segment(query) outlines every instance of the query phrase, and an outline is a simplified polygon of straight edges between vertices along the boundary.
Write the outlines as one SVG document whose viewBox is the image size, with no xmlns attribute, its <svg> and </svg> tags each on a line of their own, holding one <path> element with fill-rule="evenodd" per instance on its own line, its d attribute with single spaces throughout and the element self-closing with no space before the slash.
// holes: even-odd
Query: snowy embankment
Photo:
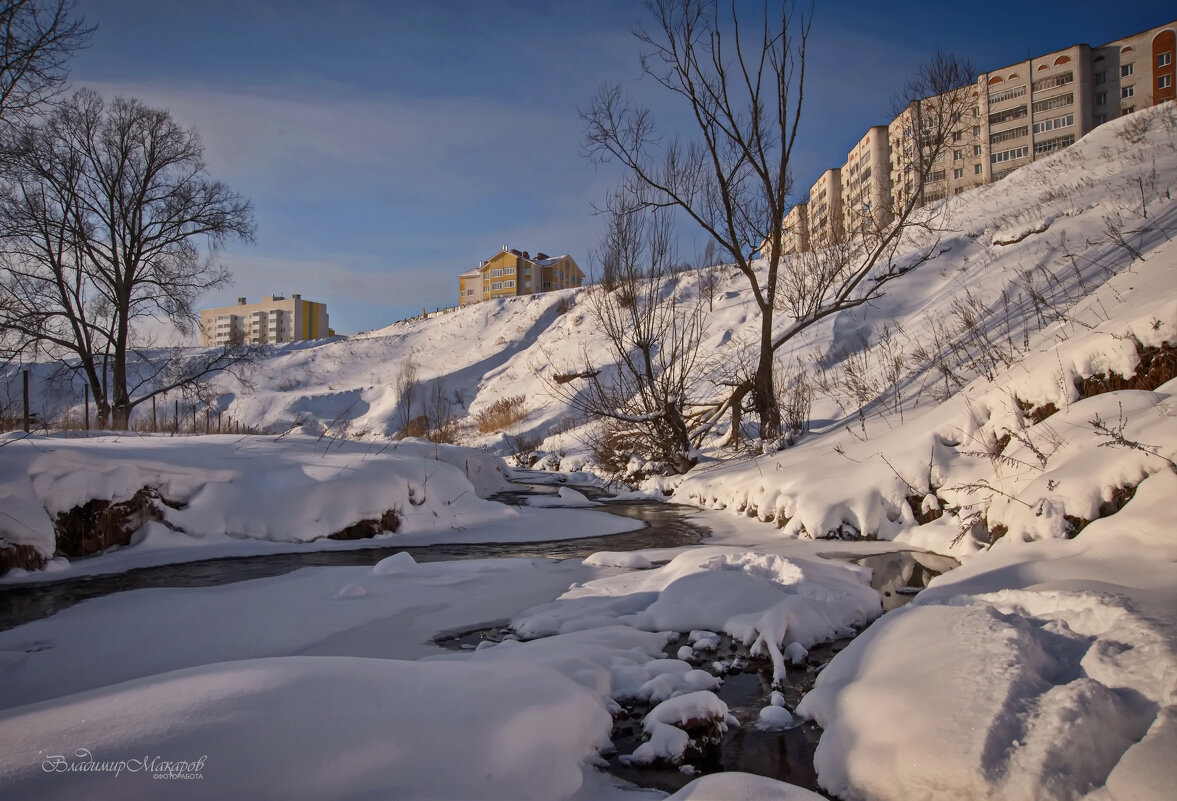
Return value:
<svg viewBox="0 0 1177 801">
<path fill-rule="evenodd" d="M 416 441 L 365 443 L 342 440 L 315 440 L 301 436 L 113 437 L 77 438 L 9 435 L 0 448 L 0 497 L 5 511 L 0 520 L 0 546 L 31 550 L 57 576 L 219 556 L 269 553 L 320 540 L 316 547 L 353 547 L 357 539 L 384 545 L 558 539 L 629 530 L 637 524 L 588 511 L 556 516 L 551 510 L 514 507 L 486 500 L 486 496 L 508 487 L 502 460 L 478 450 Z M 112 541 L 130 548 L 106 552 L 94 563 L 73 563 L 59 555 L 64 529 L 82 528 L 81 545 L 87 554 L 108 544 L 95 539 L 109 527 Z M 11 580 L 29 576 L 17 567 L 5 576 Z M 106 512 L 106 501 L 123 505 Z"/>
<path fill-rule="evenodd" d="M 887 615 L 833 659 L 797 710 L 825 728 L 815 760 L 821 786 L 846 801 L 947 797 L 966 799 L 1157 799 L 1169 797 L 1177 775 L 1177 591 L 1177 543 L 1170 510 L 1177 493 L 1177 379 L 1177 246 L 1172 108 L 1153 111 L 1153 131 L 1139 149 L 1115 157 L 1138 197 L 1108 192 L 1094 205 L 1079 192 L 1053 192 L 1038 224 L 1012 222 L 999 229 L 977 220 L 968 236 L 996 248 L 1020 248 L 1084 291 L 1075 303 L 1047 311 L 1048 324 L 1013 351 L 990 352 L 989 370 L 941 403 L 896 407 L 883 397 L 853 424 L 804 441 L 796 448 L 741 463 L 698 470 L 679 483 L 675 497 L 761 519 L 790 537 L 873 537 L 968 557 L 965 566 L 939 578 L 907 608 Z M 1122 121 L 1052 159 L 1019 171 L 989 191 L 1033 187 L 1067 158 L 1104 172 L 1110 159 L 1098 156 L 1126 127 Z M 975 323 L 993 330 L 1018 324 L 992 305 Z M 1127 216 L 1126 245 L 1110 244 L 1104 235 Z M 998 342 L 982 338 L 969 347 L 998 349 Z M 914 391 L 919 375 L 893 392 Z"/>
</svg>

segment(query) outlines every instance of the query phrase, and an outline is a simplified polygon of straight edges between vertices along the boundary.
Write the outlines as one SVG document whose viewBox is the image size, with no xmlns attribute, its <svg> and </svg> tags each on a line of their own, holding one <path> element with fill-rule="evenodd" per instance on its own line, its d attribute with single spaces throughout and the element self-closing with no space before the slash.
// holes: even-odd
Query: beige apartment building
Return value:
<svg viewBox="0 0 1177 801">
<path fill-rule="evenodd" d="M 842 188 L 841 168 L 832 168 L 825 171 L 810 189 L 808 204 L 808 223 L 810 248 L 824 247 L 841 239 L 843 235 Z"/>
<path fill-rule="evenodd" d="M 278 344 L 322 338 L 335 335 L 328 325 L 328 316 L 325 304 L 303 300 L 299 294 L 294 294 L 289 298 L 276 295 L 251 305 L 246 298 L 239 298 L 236 306 L 201 310 L 201 344 L 207 346 L 222 346 L 232 344 Z"/>
<path fill-rule="evenodd" d="M 871 127 L 848 153 L 846 162 L 840 171 L 842 208 L 842 230 L 853 235 L 868 230 L 875 230 L 891 222 L 891 186 L 890 151 L 888 125 Z"/>
<path fill-rule="evenodd" d="M 810 190 L 807 200 L 794 206 L 785 218 L 786 238 L 802 217 L 807 218 L 807 237 L 787 240 L 786 254 L 827 245 L 835 234 L 859 232 L 871 224 L 884 225 L 891 221 L 887 210 L 901 207 L 915 195 L 917 204 L 936 202 L 981 185 L 1000 180 L 1018 168 L 1067 147 L 1100 124 L 1143 108 L 1177 99 L 1177 24 L 1177 20 L 1095 47 L 1081 43 L 980 74 L 965 99 L 969 101 L 942 157 L 932 166 L 926 183 L 919 185 L 915 165 L 926 120 L 921 120 L 921 108 L 934 107 L 942 95 L 913 103 L 886 126 L 873 126 L 848 153 L 844 166 L 826 170 Z"/>
</svg>

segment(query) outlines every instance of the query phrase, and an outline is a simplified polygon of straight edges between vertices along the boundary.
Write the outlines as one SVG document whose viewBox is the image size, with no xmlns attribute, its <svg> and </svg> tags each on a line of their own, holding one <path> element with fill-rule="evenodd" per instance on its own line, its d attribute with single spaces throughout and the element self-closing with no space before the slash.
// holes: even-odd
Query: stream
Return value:
<svg viewBox="0 0 1177 801">
<path fill-rule="evenodd" d="M 135 569 L 120 573 L 0 587 L 0 631 L 46 617 L 84 600 L 135 589 L 179 587 L 207 587 L 279 575 L 307 567 L 370 566 L 395 553 L 408 552 L 416 562 L 496 558 L 582 559 L 595 552 L 681 547 L 701 543 L 710 531 L 687 520 L 698 509 L 654 500 L 610 501 L 596 509 L 642 521 L 646 526 L 631 532 L 579 539 L 516 543 L 476 543 L 405 547 L 393 544 L 343 550 L 313 550 L 256 556 L 219 558 Z M 724 675 L 718 694 L 742 725 L 728 730 L 719 744 L 691 756 L 683 766 L 631 766 L 622 758 L 642 743 L 641 721 L 649 706 L 631 705 L 615 717 L 613 739 L 617 751 L 608 757 L 608 772 L 635 785 L 674 792 L 700 774 L 721 771 L 741 771 L 774 777 L 818 792 L 812 757 L 822 730 L 810 721 L 784 731 L 764 731 L 754 725 L 774 688 L 783 692 L 787 706 L 792 709 L 812 686 L 819 671 L 850 642 L 849 638 L 812 647 L 804 665 L 790 668 L 784 686 L 772 688 L 772 666 L 766 659 L 751 657 L 744 646 L 724 635 L 716 652 L 699 654 L 695 666 L 707 670 L 719 659 L 735 664 Z M 902 551 L 868 555 L 834 552 L 821 554 L 872 568 L 872 586 L 882 594 L 885 612 L 907 603 L 933 577 L 958 565 L 952 558 Z M 504 623 L 437 635 L 436 644 L 455 650 L 473 650 L 479 642 L 513 636 Z M 559 488 L 545 480 L 494 496 L 495 501 L 523 504 L 528 496 L 554 494 Z M 588 496 L 603 497 L 603 492 L 590 487 L 577 487 Z M 676 653 L 681 641 L 668 644 L 667 654 Z"/>
</svg>

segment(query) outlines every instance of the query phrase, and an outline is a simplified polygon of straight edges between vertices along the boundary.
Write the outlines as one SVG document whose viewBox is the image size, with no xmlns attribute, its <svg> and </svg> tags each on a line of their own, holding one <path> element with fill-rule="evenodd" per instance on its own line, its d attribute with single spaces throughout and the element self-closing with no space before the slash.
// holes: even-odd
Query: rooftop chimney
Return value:
<svg viewBox="0 0 1177 801">
<path fill-rule="evenodd" d="M 238 301 L 238 305 L 247 305 L 247 298 L 243 297 L 239 297 L 237 303 Z"/>
</svg>

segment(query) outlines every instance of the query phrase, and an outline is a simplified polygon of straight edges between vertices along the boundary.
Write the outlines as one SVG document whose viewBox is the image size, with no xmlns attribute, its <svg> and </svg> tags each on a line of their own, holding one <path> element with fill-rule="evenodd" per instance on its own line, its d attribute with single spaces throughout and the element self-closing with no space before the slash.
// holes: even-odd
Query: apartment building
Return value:
<svg viewBox="0 0 1177 801">
<path fill-rule="evenodd" d="M 811 248 L 823 247 L 841 239 L 843 235 L 842 184 L 840 168 L 832 168 L 825 171 L 819 179 L 810 187 L 808 206 L 809 244 Z"/>
<path fill-rule="evenodd" d="M 551 257 L 541 252 L 532 257 L 529 252 L 510 249 L 505 245 L 498 252 L 475 268 L 459 274 L 459 305 L 464 306 L 492 298 L 534 294 L 583 285 L 584 274 L 570 255 Z"/>
<path fill-rule="evenodd" d="M 891 158 L 888 126 L 881 125 L 870 128 L 848 153 L 846 163 L 840 170 L 842 211 L 842 231 L 856 233 L 866 230 L 875 230 L 891 222 L 891 181 L 890 168 Z"/>
<path fill-rule="evenodd" d="M 303 300 L 299 294 L 293 294 L 290 298 L 274 295 L 262 301 L 250 304 L 246 298 L 239 298 L 236 306 L 201 310 L 201 344 L 207 346 L 222 346 L 232 344 L 276 344 L 315 339 L 335 335 L 328 325 L 328 316 L 325 304 Z"/>
<path fill-rule="evenodd" d="M 1145 107 L 1177 99 L 1177 24 L 1177 20 L 1095 47 L 1080 43 L 979 74 L 974 86 L 914 102 L 886 126 L 873 126 L 848 153 L 844 166 L 826 170 L 810 190 L 808 201 L 808 247 L 822 247 L 836 234 L 860 232 L 870 223 L 884 225 L 890 221 L 886 208 L 897 209 L 913 198 L 917 204 L 936 202 L 981 185 L 1000 180 L 1018 168 L 1067 147 L 1100 124 Z M 918 160 L 928 149 L 928 137 L 950 103 L 959 106 L 947 145 L 923 182 L 919 181 Z"/>
</svg>

